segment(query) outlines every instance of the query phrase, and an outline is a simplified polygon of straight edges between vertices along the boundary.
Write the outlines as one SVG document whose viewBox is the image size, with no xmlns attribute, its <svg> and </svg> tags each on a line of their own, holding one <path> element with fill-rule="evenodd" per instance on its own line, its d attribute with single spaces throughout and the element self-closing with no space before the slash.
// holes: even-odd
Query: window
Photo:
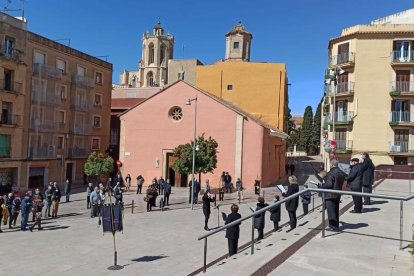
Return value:
<svg viewBox="0 0 414 276">
<path fill-rule="evenodd" d="M 96 128 L 100 128 L 101 126 L 101 117 L 99 116 L 94 116 L 93 126 Z"/>
<path fill-rule="evenodd" d="M 411 51 L 412 51 L 412 46 L 410 41 L 394 41 L 393 50 L 394 48 L 394 54 L 393 59 L 401 62 L 405 62 L 410 61 L 413 59 Z"/>
<path fill-rule="evenodd" d="M 56 61 L 56 65 L 57 69 L 60 69 L 64 75 L 66 72 L 66 62 L 64 60 L 58 59 Z"/>
<path fill-rule="evenodd" d="M 233 49 L 239 49 L 239 42 L 234 42 L 233 45 Z"/>
<path fill-rule="evenodd" d="M 45 54 L 37 52 L 34 52 L 34 63 L 37 64 L 45 64 L 45 58 L 46 60 Z"/>
<path fill-rule="evenodd" d="M 11 37 L 7 36 L 6 35 L 5 41 L 5 45 L 4 54 L 7 56 L 11 57 L 13 54 L 14 47 L 15 43 L 15 39 Z"/>
<path fill-rule="evenodd" d="M 64 147 L 64 137 L 62 136 L 56 136 L 55 139 L 55 145 L 57 149 L 63 149 Z"/>
<path fill-rule="evenodd" d="M 77 68 L 77 75 L 80 76 L 85 76 L 86 74 L 86 68 L 78 65 Z"/>
<path fill-rule="evenodd" d="M 179 72 L 178 75 L 178 80 L 184 80 L 185 76 L 185 72 Z"/>
<path fill-rule="evenodd" d="M 1 123 L 4 124 L 12 124 L 12 102 L 7 102 L 3 101 L 2 103 L 1 118 Z"/>
<path fill-rule="evenodd" d="M 111 128 L 110 133 L 110 144 L 113 145 L 118 145 L 118 141 L 119 129 L 115 128 Z"/>
<path fill-rule="evenodd" d="M 10 157 L 10 135 L 2 134 L 0 134 L 0 157 Z"/>
<path fill-rule="evenodd" d="M 100 138 L 92 138 L 92 147 L 90 147 L 94 150 L 99 150 L 100 148 Z"/>
<path fill-rule="evenodd" d="M 182 120 L 183 116 L 182 110 L 181 107 L 175 106 L 170 109 L 169 114 L 170 119 L 174 122 L 178 122 Z"/>
<path fill-rule="evenodd" d="M 227 89 L 228 91 L 232 91 L 233 90 L 233 86 L 231 85 L 227 85 Z"/>
<path fill-rule="evenodd" d="M 60 124 L 64 124 L 65 122 L 65 111 L 63 110 L 56 110 L 55 113 L 55 122 L 59 123 Z"/>
<path fill-rule="evenodd" d="M 149 48 L 148 57 L 148 64 L 153 64 L 154 62 L 154 47 L 153 43 L 150 43 L 149 47 L 147 48 Z"/>
<path fill-rule="evenodd" d="M 13 91 L 13 85 L 14 71 L 12 70 L 4 69 L 4 90 L 9 91 Z"/>
<path fill-rule="evenodd" d="M 95 94 L 94 97 L 94 105 L 97 106 L 102 106 L 102 95 L 100 94 Z"/>
<path fill-rule="evenodd" d="M 150 72 L 148 72 L 147 77 L 147 85 L 148 87 L 155 86 L 155 82 L 154 79 L 153 74 L 150 70 Z"/>
<path fill-rule="evenodd" d="M 405 157 L 396 157 L 398 156 L 394 157 L 394 165 L 408 165 L 408 161 L 407 159 L 409 158 Z"/>
<path fill-rule="evenodd" d="M 60 85 L 60 83 L 57 87 L 57 95 L 56 95 L 58 99 L 62 100 L 66 100 L 67 96 L 67 89 L 66 85 Z"/>
<path fill-rule="evenodd" d="M 95 75 L 95 83 L 98 84 L 102 84 L 102 73 L 98 72 L 96 72 Z"/>
<path fill-rule="evenodd" d="M 76 136 L 75 139 L 75 147 L 78 148 L 84 148 L 84 142 L 83 137 L 79 136 Z"/>
<path fill-rule="evenodd" d="M 163 43 L 160 48 L 160 64 L 164 64 L 163 63 L 165 59 L 166 53 L 166 47 Z"/>
</svg>

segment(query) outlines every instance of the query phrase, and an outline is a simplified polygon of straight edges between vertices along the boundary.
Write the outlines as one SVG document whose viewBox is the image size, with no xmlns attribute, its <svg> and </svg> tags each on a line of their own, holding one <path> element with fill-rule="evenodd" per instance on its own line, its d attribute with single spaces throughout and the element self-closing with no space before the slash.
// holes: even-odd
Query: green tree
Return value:
<svg viewBox="0 0 414 276">
<path fill-rule="evenodd" d="M 299 142 L 300 150 L 304 150 L 308 153 L 309 153 L 311 148 L 312 142 L 313 122 L 313 114 L 312 107 L 308 105 L 305 109 L 303 122 L 299 137 Z"/>
<path fill-rule="evenodd" d="M 314 125 L 312 135 L 312 140 L 311 145 L 313 149 L 313 153 L 315 153 L 319 154 L 318 149 L 319 147 L 320 149 L 321 133 L 321 117 L 322 99 L 321 101 L 318 105 L 315 113 L 314 120 L 313 119 Z"/>
<path fill-rule="evenodd" d="M 216 167 L 217 163 L 217 152 L 218 144 L 216 140 L 211 137 L 205 140 L 204 134 L 196 138 L 196 148 L 197 149 L 195 156 L 195 174 L 197 174 L 213 172 Z M 174 171 L 183 174 L 192 174 L 193 147 L 193 140 L 189 143 L 183 144 L 176 147 L 173 151 L 173 156 L 177 158 L 172 167 Z"/>
<path fill-rule="evenodd" d="M 114 167 L 114 162 L 113 158 L 105 154 L 100 153 L 96 152 L 91 152 L 84 166 L 84 171 L 87 176 L 91 179 L 98 182 L 100 177 L 107 177 L 113 171 Z"/>
</svg>

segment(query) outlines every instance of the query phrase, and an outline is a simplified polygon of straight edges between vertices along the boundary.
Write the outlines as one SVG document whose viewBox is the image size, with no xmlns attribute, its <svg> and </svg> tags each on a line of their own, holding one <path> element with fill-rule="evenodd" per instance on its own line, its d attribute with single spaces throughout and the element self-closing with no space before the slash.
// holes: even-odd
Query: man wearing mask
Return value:
<svg viewBox="0 0 414 276">
<path fill-rule="evenodd" d="M 346 178 L 348 186 L 350 187 L 351 191 L 356 192 L 362 192 L 362 180 L 363 170 L 361 162 L 360 164 L 358 158 L 352 158 L 350 163 L 350 167 L 351 169 L 349 174 L 347 178 Z M 362 197 L 358 196 L 352 196 L 353 198 L 354 206 L 354 210 L 349 211 L 352 213 L 361 213 L 362 211 Z"/>
</svg>

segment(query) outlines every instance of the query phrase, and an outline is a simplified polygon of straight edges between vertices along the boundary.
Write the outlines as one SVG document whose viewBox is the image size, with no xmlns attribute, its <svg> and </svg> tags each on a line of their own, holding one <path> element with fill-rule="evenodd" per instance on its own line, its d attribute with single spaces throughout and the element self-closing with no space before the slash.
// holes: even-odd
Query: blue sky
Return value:
<svg viewBox="0 0 414 276">
<path fill-rule="evenodd" d="M 160 17 L 165 30 L 175 36 L 174 58 L 197 58 L 207 65 L 224 57 L 225 43 L 224 35 L 240 20 L 253 35 L 251 61 L 285 62 L 288 68 L 290 105 L 293 114 L 302 114 L 307 105 L 316 106 L 323 94 L 323 74 L 327 60 L 327 44 L 329 39 L 339 35 L 343 28 L 359 24 L 366 24 L 375 19 L 414 7 L 413 0 L 352 0 L 344 1 L 322 0 L 191 0 L 65 0 L 24 0 L 25 15 L 28 20 L 30 30 L 52 39 L 70 38 L 72 47 L 94 56 L 109 56 L 108 61 L 114 64 L 114 82 L 118 82 L 118 75 L 124 69 L 136 69 L 140 58 L 142 33 L 152 28 Z M 9 9 L 18 8 L 22 5 L 21 0 L 12 0 Z M 3 7 L 10 0 L 0 0 Z"/>
</svg>

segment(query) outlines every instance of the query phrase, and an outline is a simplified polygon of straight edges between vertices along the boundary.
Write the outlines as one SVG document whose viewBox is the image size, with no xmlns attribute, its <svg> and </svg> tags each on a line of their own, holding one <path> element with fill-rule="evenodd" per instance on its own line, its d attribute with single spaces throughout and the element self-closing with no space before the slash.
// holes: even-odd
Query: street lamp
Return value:
<svg viewBox="0 0 414 276">
<path fill-rule="evenodd" d="M 192 172 L 191 191 L 191 208 L 193 211 L 194 205 L 194 184 L 195 180 L 194 176 L 195 170 L 195 153 L 198 147 L 198 144 L 196 147 L 196 136 L 197 116 L 197 97 L 193 98 L 186 101 L 186 105 L 191 105 L 192 102 L 195 102 L 194 119 L 194 133 L 193 148 L 192 167 Z"/>
<path fill-rule="evenodd" d="M 333 133 L 333 139 L 334 141 L 336 137 L 335 132 L 335 112 L 336 98 L 337 80 L 338 76 L 344 74 L 345 72 L 343 69 L 338 66 L 334 68 L 333 73 L 334 74 L 329 74 L 328 78 L 326 79 L 325 80 L 325 84 L 329 84 L 329 86 L 332 82 L 334 83 L 333 100 L 333 109 L 332 113 L 333 115 L 332 119 Z"/>
</svg>

